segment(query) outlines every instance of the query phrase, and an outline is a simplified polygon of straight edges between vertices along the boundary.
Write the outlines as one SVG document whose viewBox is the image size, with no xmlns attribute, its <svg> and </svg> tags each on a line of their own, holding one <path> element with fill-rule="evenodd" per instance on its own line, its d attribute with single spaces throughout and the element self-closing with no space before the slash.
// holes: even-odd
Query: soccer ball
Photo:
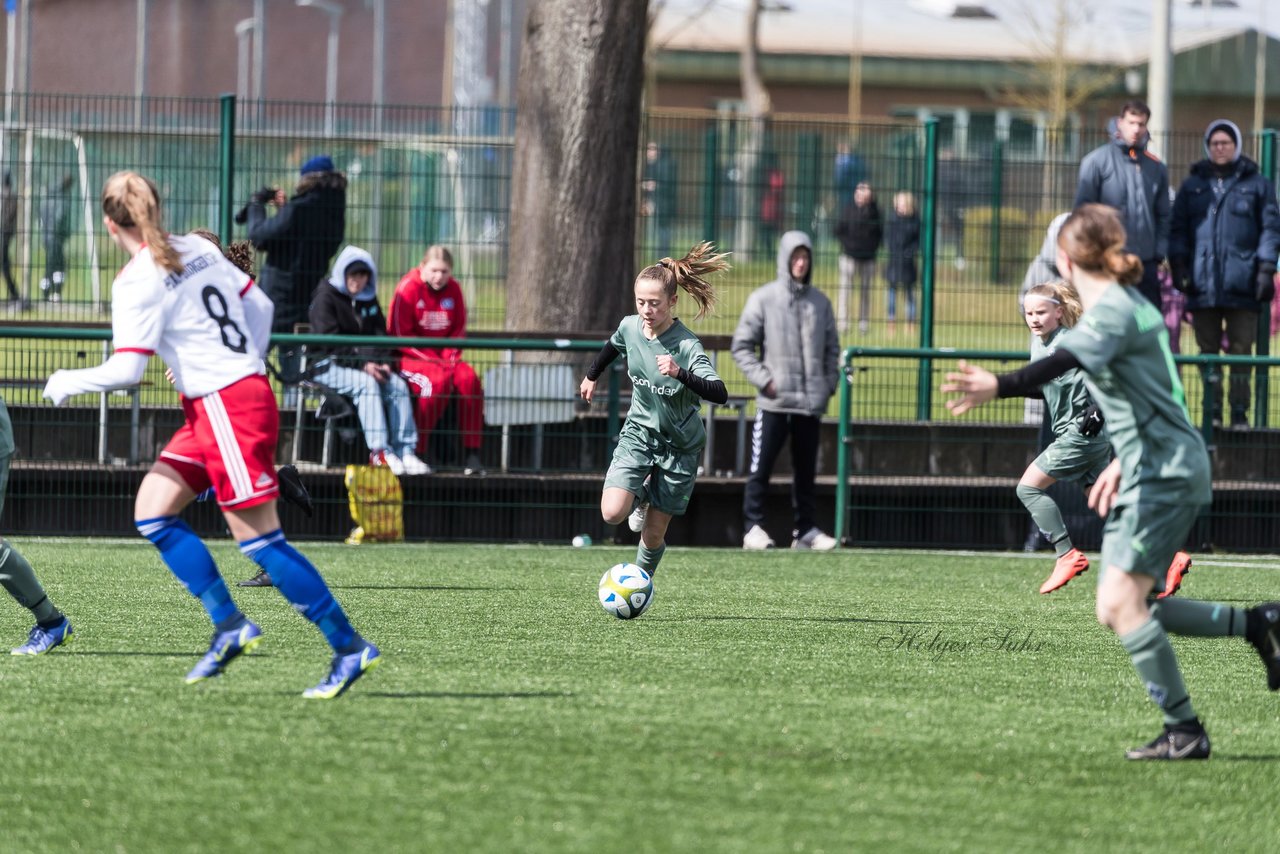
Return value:
<svg viewBox="0 0 1280 854">
<path fill-rule="evenodd" d="M 621 563 L 610 568 L 601 578 L 598 591 L 600 602 L 605 611 L 620 619 L 631 619 L 642 615 L 649 607 L 653 598 L 653 582 L 649 573 L 639 566 L 628 563 Z"/>
</svg>

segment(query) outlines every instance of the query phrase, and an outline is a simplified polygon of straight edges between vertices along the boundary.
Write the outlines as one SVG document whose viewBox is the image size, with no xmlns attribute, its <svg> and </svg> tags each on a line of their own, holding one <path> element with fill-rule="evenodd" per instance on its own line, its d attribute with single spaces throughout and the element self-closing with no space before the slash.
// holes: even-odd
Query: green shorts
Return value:
<svg viewBox="0 0 1280 854">
<path fill-rule="evenodd" d="M 1087 490 L 1111 461 L 1111 448 L 1109 442 L 1083 437 L 1074 432 L 1068 432 L 1056 438 L 1033 462 L 1042 472 L 1058 481 L 1079 481 Z"/>
<path fill-rule="evenodd" d="M 1156 580 L 1154 591 L 1163 591 L 1167 571 L 1175 553 L 1182 548 L 1192 527 L 1203 508 L 1196 504 L 1147 504 L 1116 506 L 1105 523 L 1101 557 L 1104 571 L 1112 566 L 1125 572 L 1149 575 Z M 1099 583 L 1104 573 L 1099 573 Z"/>
<path fill-rule="evenodd" d="M 614 453 L 612 461 L 605 478 L 604 486 L 625 489 L 638 496 L 644 495 L 644 480 L 649 477 L 648 497 L 652 507 L 671 516 L 680 516 L 686 512 L 698 470 L 700 452 L 676 453 L 662 442 L 643 436 L 647 431 L 628 431 L 624 429 Z"/>
</svg>

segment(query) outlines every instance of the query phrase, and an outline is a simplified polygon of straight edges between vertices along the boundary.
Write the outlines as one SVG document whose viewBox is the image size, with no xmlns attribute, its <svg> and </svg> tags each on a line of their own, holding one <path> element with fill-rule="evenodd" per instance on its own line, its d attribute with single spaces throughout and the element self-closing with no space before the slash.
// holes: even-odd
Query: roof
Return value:
<svg viewBox="0 0 1280 854">
<path fill-rule="evenodd" d="M 759 39 L 764 52 L 847 56 L 855 51 L 865 56 L 1013 59 L 1042 55 L 1051 48 L 1052 18 L 1060 0 L 970 0 L 961 4 L 947 0 L 766 0 L 766 8 L 784 6 L 788 11 L 766 11 L 760 18 Z M 1062 3 L 1071 21 L 1065 51 L 1079 62 L 1129 65 L 1146 64 L 1150 48 L 1152 0 L 1070 0 Z M 754 0 L 662 0 L 654 28 L 654 42 L 661 50 L 738 51 L 745 38 L 747 5 Z M 1193 7 L 1188 0 L 1173 0 L 1171 36 L 1175 53 L 1224 40 L 1256 28 L 1280 39 L 1280 11 L 1272 0 L 1235 0 L 1237 8 L 1218 8 L 1212 3 L 1206 8 Z M 996 17 L 971 17 L 985 11 Z M 1266 3 L 1273 5 L 1268 16 L 1263 8 Z"/>
</svg>

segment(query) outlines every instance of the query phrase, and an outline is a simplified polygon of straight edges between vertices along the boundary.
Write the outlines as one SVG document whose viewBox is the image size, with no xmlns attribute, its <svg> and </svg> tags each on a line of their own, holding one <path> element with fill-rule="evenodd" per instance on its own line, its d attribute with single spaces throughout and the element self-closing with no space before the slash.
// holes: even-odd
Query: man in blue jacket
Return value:
<svg viewBox="0 0 1280 854">
<path fill-rule="evenodd" d="M 1192 312 L 1194 333 L 1201 353 L 1219 354 L 1225 334 L 1228 355 L 1250 355 L 1255 345 L 1260 311 L 1273 298 L 1277 256 L 1280 247 L 1280 213 L 1273 184 L 1260 173 L 1257 164 L 1241 154 L 1241 132 L 1233 122 L 1220 118 L 1209 124 L 1203 137 L 1207 158 L 1192 165 L 1174 203 L 1169 252 L 1175 287 L 1188 294 L 1188 309 Z M 1246 426 L 1250 395 L 1248 368 L 1232 368 L 1229 396 L 1231 426 Z M 1221 374 L 1213 368 L 1205 376 L 1215 422 L 1221 420 Z"/>
<path fill-rule="evenodd" d="M 1171 208 L 1167 167 L 1146 149 L 1150 139 L 1147 127 L 1151 112 L 1145 103 L 1135 100 L 1124 104 L 1118 117 L 1112 119 L 1107 127 L 1111 140 L 1089 153 L 1081 162 L 1078 187 L 1073 207 L 1088 203 L 1098 203 L 1110 206 L 1119 212 L 1127 235 L 1126 251 L 1136 254 L 1143 263 L 1144 273 L 1138 289 L 1158 310 L 1162 308 L 1157 270 L 1167 257 Z"/>
</svg>

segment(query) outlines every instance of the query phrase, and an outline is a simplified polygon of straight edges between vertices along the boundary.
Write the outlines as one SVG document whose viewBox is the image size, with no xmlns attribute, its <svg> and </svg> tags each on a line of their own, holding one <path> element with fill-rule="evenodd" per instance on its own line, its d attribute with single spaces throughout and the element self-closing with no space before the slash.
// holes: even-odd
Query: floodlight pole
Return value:
<svg viewBox="0 0 1280 854">
<path fill-rule="evenodd" d="M 296 0 L 298 7 L 314 7 L 329 14 L 330 20 L 327 50 L 325 122 L 325 135 L 330 138 L 334 133 L 340 20 L 344 9 L 329 0 Z"/>
<path fill-rule="evenodd" d="M 237 84 L 236 95 L 238 100 L 245 100 L 249 99 L 250 40 L 253 35 L 257 25 L 257 21 L 251 17 L 240 20 L 235 27 L 238 48 L 237 55 Z"/>
<path fill-rule="evenodd" d="M 1172 105 L 1170 75 L 1172 56 L 1170 30 L 1171 0 L 1152 0 L 1152 23 L 1148 80 L 1148 106 L 1153 110 L 1147 126 L 1151 141 L 1155 143 L 1156 153 L 1167 159 L 1169 147 L 1168 131 L 1172 126 Z"/>
</svg>

